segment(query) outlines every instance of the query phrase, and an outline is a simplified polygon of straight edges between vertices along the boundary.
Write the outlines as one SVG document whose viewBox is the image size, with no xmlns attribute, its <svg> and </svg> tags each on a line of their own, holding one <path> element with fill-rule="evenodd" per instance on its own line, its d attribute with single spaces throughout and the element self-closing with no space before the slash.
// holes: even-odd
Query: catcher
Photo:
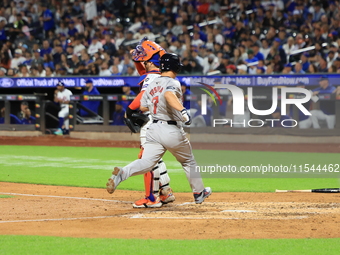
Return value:
<svg viewBox="0 0 340 255">
<path fill-rule="evenodd" d="M 141 98 L 149 83 L 153 81 L 155 78 L 160 76 L 159 64 L 159 60 L 162 55 L 166 53 L 164 49 L 156 43 L 143 38 L 136 47 L 136 49 L 131 51 L 132 58 L 139 73 L 141 75 L 138 84 L 140 87 L 140 92 L 130 105 L 126 109 L 125 123 L 134 134 L 140 132 L 141 148 L 138 157 L 140 159 L 143 153 L 143 146 L 146 141 L 146 130 L 152 122 L 151 116 L 149 116 L 148 112 L 140 113 L 139 111 Z M 145 198 L 136 201 L 133 205 L 134 208 L 157 208 L 165 204 L 175 201 L 175 197 L 172 190 L 169 185 L 170 178 L 167 172 L 166 166 L 162 159 L 156 164 L 156 165 L 151 172 L 144 174 Z"/>
</svg>

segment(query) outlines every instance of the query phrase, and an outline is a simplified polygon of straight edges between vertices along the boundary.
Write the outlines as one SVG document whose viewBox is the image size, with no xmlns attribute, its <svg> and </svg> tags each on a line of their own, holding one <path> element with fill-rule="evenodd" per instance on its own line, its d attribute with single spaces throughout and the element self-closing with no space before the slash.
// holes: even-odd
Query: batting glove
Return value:
<svg viewBox="0 0 340 255">
<path fill-rule="evenodd" d="M 185 125 L 190 125 L 192 122 L 192 120 L 189 114 L 185 108 L 181 111 L 181 112 L 184 122 Z"/>
</svg>

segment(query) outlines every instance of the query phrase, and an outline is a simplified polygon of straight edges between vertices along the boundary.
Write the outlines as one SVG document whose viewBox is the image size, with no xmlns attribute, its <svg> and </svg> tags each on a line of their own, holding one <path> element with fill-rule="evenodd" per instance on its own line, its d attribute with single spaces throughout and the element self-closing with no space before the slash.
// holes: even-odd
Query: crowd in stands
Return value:
<svg viewBox="0 0 340 255">
<path fill-rule="evenodd" d="M 339 73 L 340 63 L 339 49 L 340 43 L 340 1 L 295 0 L 273 0 L 269 1 L 249 0 L 199 0 L 195 1 L 175 0 L 124 1 L 118 0 L 2 0 L 0 4 L 0 76 L 33 77 L 48 77 L 70 75 L 99 75 L 103 76 L 120 75 L 138 75 L 129 53 L 143 37 L 159 42 L 166 51 L 181 54 L 184 66 L 182 74 L 206 74 L 217 71 L 223 74 L 322 73 Z M 308 46 L 308 50 L 296 53 Z"/>
</svg>

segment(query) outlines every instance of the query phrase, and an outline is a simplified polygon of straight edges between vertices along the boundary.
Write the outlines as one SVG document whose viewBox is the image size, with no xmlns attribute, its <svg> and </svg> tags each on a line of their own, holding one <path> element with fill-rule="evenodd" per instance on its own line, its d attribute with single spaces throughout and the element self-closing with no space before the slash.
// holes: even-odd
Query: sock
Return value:
<svg viewBox="0 0 340 255">
<path fill-rule="evenodd" d="M 61 130 L 62 128 L 62 127 L 64 124 L 64 118 L 59 117 L 59 126 L 58 126 Z"/>
</svg>

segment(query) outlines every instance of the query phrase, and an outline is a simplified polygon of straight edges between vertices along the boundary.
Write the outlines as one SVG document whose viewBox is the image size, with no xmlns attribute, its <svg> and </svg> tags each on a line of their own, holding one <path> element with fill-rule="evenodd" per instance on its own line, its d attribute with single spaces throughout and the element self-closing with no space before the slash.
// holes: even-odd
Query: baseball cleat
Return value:
<svg viewBox="0 0 340 255">
<path fill-rule="evenodd" d="M 159 208 L 163 205 L 160 200 L 159 197 L 156 197 L 156 200 L 153 202 L 148 198 L 141 199 L 137 201 L 133 204 L 133 208 Z"/>
<path fill-rule="evenodd" d="M 60 128 L 59 128 L 53 133 L 56 135 L 63 135 L 63 130 Z"/>
<path fill-rule="evenodd" d="M 160 192 L 160 197 L 159 195 L 161 203 L 165 204 L 170 203 L 175 201 L 175 195 L 174 197 L 173 192 L 171 188 L 164 188 L 166 189 L 161 189 Z"/>
<path fill-rule="evenodd" d="M 106 183 L 108 193 L 112 194 L 115 190 L 118 185 L 121 181 L 121 172 L 122 172 L 120 168 L 116 167 L 115 166 L 113 173 L 112 171 L 112 175 L 108 180 L 107 185 Z"/>
<path fill-rule="evenodd" d="M 201 193 L 194 193 L 194 197 L 195 201 L 196 204 L 200 204 L 204 202 L 203 201 L 211 195 L 212 191 L 210 187 L 206 187 Z"/>
</svg>

